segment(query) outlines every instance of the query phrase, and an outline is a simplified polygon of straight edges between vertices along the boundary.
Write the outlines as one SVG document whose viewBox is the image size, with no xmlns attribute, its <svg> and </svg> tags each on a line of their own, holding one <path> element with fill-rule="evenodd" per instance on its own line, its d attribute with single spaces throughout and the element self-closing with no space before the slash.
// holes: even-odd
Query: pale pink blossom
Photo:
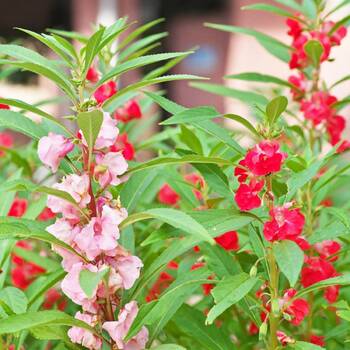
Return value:
<svg viewBox="0 0 350 350">
<path fill-rule="evenodd" d="M 128 350 L 141 350 L 145 348 L 148 338 L 148 333 L 147 328 L 143 327 L 138 334 L 129 341 L 124 343 L 124 339 L 128 332 L 137 315 L 138 311 L 138 307 L 136 301 L 132 301 L 127 304 L 124 307 L 119 313 L 117 321 L 108 321 L 103 324 L 102 328 L 106 330 L 114 341 L 119 349 Z"/>
<path fill-rule="evenodd" d="M 115 256 L 118 243 L 118 241 L 120 234 L 118 225 L 126 218 L 127 214 L 125 209 L 118 209 L 112 208 L 105 204 L 102 209 L 102 213 L 101 217 L 93 218 L 90 221 L 75 238 L 75 242 L 81 251 L 85 253 L 88 259 L 92 260 L 102 253 L 108 256 Z"/>
<path fill-rule="evenodd" d="M 85 329 L 78 327 L 74 326 L 68 330 L 68 335 L 72 342 L 80 344 L 85 347 L 92 350 L 97 350 L 102 347 L 102 343 L 101 339 L 96 336 L 92 333 Z M 79 312 L 76 312 L 75 318 L 79 320 L 84 322 L 93 327 L 97 324 L 97 316 Z"/>
<path fill-rule="evenodd" d="M 106 154 L 96 154 L 96 163 L 95 170 L 94 174 L 100 185 L 100 186 L 104 188 L 109 185 L 119 185 L 122 181 L 118 177 L 126 172 L 128 165 L 123 155 L 119 152 L 110 152 Z"/>
<path fill-rule="evenodd" d="M 116 120 L 111 118 L 110 114 L 106 112 L 103 112 L 103 121 L 97 138 L 95 142 L 94 149 L 98 150 L 112 146 L 116 141 L 119 133 L 119 130 L 116 125 L 117 124 Z M 82 132 L 80 130 L 80 135 L 82 135 L 82 141 L 85 146 L 87 146 L 87 144 Z"/>
<path fill-rule="evenodd" d="M 52 247 L 55 252 L 59 254 L 62 258 L 61 264 L 64 270 L 68 272 L 72 269 L 73 265 L 74 265 L 81 262 L 82 260 L 78 255 L 68 250 L 58 246 L 54 245 Z M 77 247 L 74 246 L 74 249 L 77 250 Z"/>
<path fill-rule="evenodd" d="M 43 163 L 51 168 L 53 172 L 56 172 L 61 161 L 67 154 L 73 150 L 74 146 L 72 142 L 68 139 L 61 135 L 55 134 L 51 132 L 47 136 L 43 137 L 39 140 L 38 147 L 38 155 L 40 159 Z"/>
<path fill-rule="evenodd" d="M 88 297 L 83 290 L 80 285 L 80 275 L 81 271 L 86 270 L 93 272 L 98 272 L 98 268 L 91 264 L 85 264 L 85 265 L 81 262 L 74 264 L 68 273 L 64 278 L 61 283 L 61 287 L 63 292 L 75 303 L 82 306 L 83 310 L 91 312 L 96 312 L 96 305 L 95 303 L 96 299 L 97 287 L 94 289 L 92 297 Z"/>
<path fill-rule="evenodd" d="M 53 184 L 53 188 L 62 191 L 69 193 L 76 202 L 81 208 L 85 208 L 90 201 L 90 196 L 88 192 L 90 184 L 88 175 L 86 174 L 80 176 L 76 174 L 70 174 L 63 178 L 62 182 L 54 185 Z M 55 213 L 61 213 L 67 219 L 76 219 L 79 215 L 78 211 L 73 204 L 57 196 L 49 195 L 47 202 L 47 206 Z"/>
<path fill-rule="evenodd" d="M 58 218 L 55 223 L 47 227 L 46 230 L 58 239 L 68 244 L 72 243 L 75 237 L 80 231 L 80 229 L 78 225 L 72 225 L 70 221 L 63 219 L 65 218 Z"/>
</svg>

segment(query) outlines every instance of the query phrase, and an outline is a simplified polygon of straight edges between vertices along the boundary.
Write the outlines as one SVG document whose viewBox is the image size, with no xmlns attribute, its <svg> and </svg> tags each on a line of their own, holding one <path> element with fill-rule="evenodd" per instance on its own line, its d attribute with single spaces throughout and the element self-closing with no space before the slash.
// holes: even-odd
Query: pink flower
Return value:
<svg viewBox="0 0 350 350">
<path fill-rule="evenodd" d="M 280 151 L 280 147 L 277 141 L 264 140 L 257 145 L 247 153 L 244 162 L 246 167 L 256 176 L 265 176 L 269 174 L 279 172 L 281 169 L 282 164 L 285 158 L 287 158 L 287 154 Z"/>
<path fill-rule="evenodd" d="M 56 172 L 61 161 L 67 154 L 73 150 L 74 146 L 72 142 L 68 139 L 61 135 L 55 134 L 51 132 L 46 137 L 42 137 L 39 141 L 38 146 L 38 155 L 40 159 L 43 163 L 51 168 L 53 172 Z"/>
<path fill-rule="evenodd" d="M 185 174 L 184 178 L 186 181 L 192 184 L 197 188 L 192 190 L 195 196 L 198 200 L 202 200 L 203 197 L 201 191 L 204 188 L 205 184 L 204 180 L 202 176 L 196 173 Z"/>
<path fill-rule="evenodd" d="M 61 283 L 61 287 L 64 294 L 65 294 L 75 303 L 82 306 L 84 311 L 92 312 L 96 312 L 96 305 L 94 304 L 96 300 L 97 286 L 93 292 L 93 297 L 89 298 L 82 289 L 80 285 L 80 275 L 81 271 L 86 270 L 93 272 L 98 272 L 98 268 L 91 264 L 85 265 L 81 262 L 74 264 L 68 273 L 64 278 Z"/>
<path fill-rule="evenodd" d="M 282 346 L 286 346 L 286 345 L 295 343 L 295 340 L 292 338 L 288 336 L 283 332 L 281 331 L 277 331 L 277 338 L 279 342 L 280 342 Z"/>
<path fill-rule="evenodd" d="M 87 72 L 86 79 L 91 82 L 94 83 L 95 83 L 99 80 L 99 76 L 98 72 L 95 68 L 91 66 L 88 70 Z"/>
<path fill-rule="evenodd" d="M 68 330 L 68 335 L 72 342 L 80 344 L 85 347 L 92 350 L 96 350 L 101 349 L 102 345 L 102 340 L 89 331 L 85 329 L 74 326 Z M 74 317 L 79 320 L 84 322 L 93 327 L 98 323 L 97 315 L 92 315 L 85 313 L 77 312 Z"/>
<path fill-rule="evenodd" d="M 298 101 L 304 97 L 306 91 L 307 85 L 307 81 L 305 75 L 301 72 L 298 73 L 300 74 L 290 76 L 288 80 L 291 85 L 292 83 L 291 92 L 294 100 Z"/>
<path fill-rule="evenodd" d="M 264 181 L 262 180 L 257 182 L 256 180 L 251 180 L 249 184 L 241 184 L 237 190 L 235 196 L 235 200 L 240 210 L 247 211 L 260 207 L 261 203 L 261 200 L 258 195 L 262 189 L 264 185 Z"/>
<path fill-rule="evenodd" d="M 138 311 L 138 307 L 136 301 L 132 301 L 127 304 L 124 307 L 119 313 L 117 321 L 108 321 L 103 324 L 102 328 L 106 330 L 114 341 L 119 349 L 136 350 L 143 350 L 145 347 L 148 340 L 148 333 L 147 329 L 143 326 L 138 334 L 125 344 L 124 339 L 137 315 Z"/>
<path fill-rule="evenodd" d="M 88 192 L 90 184 L 89 182 L 89 178 L 87 174 L 80 176 L 75 174 L 71 174 L 63 178 L 62 182 L 57 184 L 53 185 L 53 188 L 69 193 L 81 208 L 85 208 L 90 201 L 90 196 Z M 79 216 L 77 209 L 69 202 L 61 198 L 49 194 L 48 198 L 47 205 L 53 213 L 62 213 L 66 219 L 77 219 Z"/>
<path fill-rule="evenodd" d="M 120 233 L 118 225 L 127 217 L 126 209 L 122 209 L 118 210 L 110 207 L 104 204 L 101 217 L 93 217 L 86 226 L 82 228 L 81 232 L 77 234 L 74 240 L 80 250 L 84 252 L 88 259 L 92 260 L 102 253 L 108 256 L 116 256 L 116 250 Z"/>
<path fill-rule="evenodd" d="M 121 183 L 121 181 L 117 176 L 124 174 L 128 168 L 128 164 L 123 156 L 120 152 L 110 152 L 106 154 L 96 154 L 96 165 L 94 169 L 94 174 L 99 183 L 102 188 L 104 188 L 109 185 L 117 185 Z"/>
<path fill-rule="evenodd" d="M 61 264 L 64 270 L 68 272 L 70 271 L 75 264 L 83 262 L 82 261 L 82 259 L 76 254 L 61 247 L 54 245 L 53 244 L 52 248 L 56 253 L 60 255 L 62 259 Z M 73 247 L 77 252 L 77 247 L 73 246 Z"/>
<path fill-rule="evenodd" d="M 117 86 L 115 82 L 114 81 L 110 81 L 106 83 L 97 88 L 93 95 L 99 105 L 112 96 L 117 93 Z"/>
<path fill-rule="evenodd" d="M 142 116 L 142 112 L 140 106 L 136 100 L 129 100 L 123 107 L 119 108 L 115 111 L 114 117 L 118 120 L 124 123 L 127 123 L 131 121 L 136 119 L 140 119 Z"/>
<path fill-rule="evenodd" d="M 116 121 L 112 119 L 109 113 L 104 112 L 103 115 L 103 121 L 97 138 L 94 147 L 94 149 L 98 150 L 112 146 L 116 141 L 118 136 L 119 131 L 116 125 Z M 83 139 L 83 143 L 86 145 L 84 138 Z"/>
<path fill-rule="evenodd" d="M 290 209 L 290 203 L 288 203 L 281 207 L 275 207 L 270 211 L 270 215 L 272 219 L 264 224 L 263 232 L 266 240 L 271 241 L 286 240 L 284 239 L 294 240 L 301 234 L 305 223 L 305 219 L 303 214 L 301 213 L 299 209 Z"/>
<path fill-rule="evenodd" d="M 75 236 L 80 232 L 80 229 L 78 225 L 74 226 L 69 221 L 64 219 L 65 218 L 58 218 L 55 223 L 47 227 L 46 230 L 58 239 L 70 245 L 74 240 Z"/>
<path fill-rule="evenodd" d="M 158 201 L 161 203 L 169 205 L 176 205 L 180 199 L 180 197 L 168 184 L 164 184 L 161 188 L 158 193 Z"/>
</svg>

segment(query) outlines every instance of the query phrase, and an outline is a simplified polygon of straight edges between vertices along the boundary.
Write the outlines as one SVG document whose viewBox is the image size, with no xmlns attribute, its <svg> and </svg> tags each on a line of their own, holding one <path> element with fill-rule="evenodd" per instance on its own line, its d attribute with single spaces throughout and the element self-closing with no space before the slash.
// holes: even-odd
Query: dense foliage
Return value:
<svg viewBox="0 0 350 350">
<path fill-rule="evenodd" d="M 23 30 L 55 53 L 57 59 L 49 59 L 30 49 L 14 44 L 0 45 L 3 78 L 16 69 L 27 70 L 52 80 L 65 96 L 53 103 L 69 104 L 71 115 L 54 117 L 36 105 L 5 97 L 0 99 L 1 152 L 0 255 L 0 324 L 1 344 L 4 349 L 70 349 L 179 350 L 270 349 L 348 349 L 350 315 L 348 253 L 350 225 L 347 192 L 349 177 L 347 155 L 350 145 L 344 134 L 346 123 L 343 111 L 350 101 L 348 97 L 335 97 L 334 88 L 349 80 L 350 75 L 331 83 L 323 80 L 323 64 L 336 64 L 336 50 L 346 36 L 349 15 L 335 22 L 330 18 L 347 9 L 348 0 L 334 6 L 333 1 L 305 0 L 301 4 L 293 0 L 276 0 L 276 5 L 256 4 L 244 8 L 285 17 L 290 43 L 285 43 L 252 29 L 216 24 L 205 24 L 213 29 L 252 36 L 273 56 L 289 65 L 290 77 L 277 77 L 259 72 L 247 72 L 230 75 L 225 78 L 252 82 L 251 91 L 245 91 L 201 81 L 191 82 L 193 88 L 239 100 L 249 106 L 250 115 L 222 114 L 210 106 L 187 108 L 169 100 L 162 91 L 146 87 L 178 79 L 200 80 L 204 78 L 188 75 L 165 75 L 169 70 L 192 52 L 149 54 L 166 34 L 144 35 L 160 21 L 151 22 L 124 34 L 130 25 L 124 17 L 109 27 L 97 27 L 90 38 L 77 33 L 52 30 L 46 35 Z M 139 81 L 124 85 L 124 74 L 131 70 L 154 64 Z M 8 130 L 26 135 L 31 140 L 26 145 L 14 147 L 13 135 Z M 160 123 L 162 130 L 152 135 L 159 118 L 155 105 L 171 115 Z"/>
</svg>

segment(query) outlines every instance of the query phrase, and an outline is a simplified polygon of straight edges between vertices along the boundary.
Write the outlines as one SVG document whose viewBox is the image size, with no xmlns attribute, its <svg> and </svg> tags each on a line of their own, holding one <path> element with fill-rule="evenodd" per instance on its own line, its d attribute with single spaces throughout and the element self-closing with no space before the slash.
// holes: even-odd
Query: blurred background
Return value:
<svg viewBox="0 0 350 350">
<path fill-rule="evenodd" d="M 33 1 L 23 0 L 2 1 L 2 10 L 0 14 L 0 37 L 3 42 L 20 41 L 25 46 L 39 45 L 23 33 L 14 29 L 14 27 L 26 28 L 34 31 L 43 32 L 48 28 L 71 30 L 89 34 L 94 23 L 111 24 L 119 17 L 128 16 L 131 21 L 137 21 L 138 25 L 163 16 L 166 20 L 155 28 L 158 32 L 165 31 L 169 32 L 160 51 L 181 51 L 199 47 L 195 53 L 191 55 L 175 68 L 171 73 L 189 73 L 209 77 L 213 83 L 223 83 L 241 89 L 247 89 L 247 83 L 236 81 L 225 81 L 222 77 L 227 74 L 249 71 L 262 72 L 276 75 L 286 79 L 289 73 L 287 65 L 266 53 L 253 38 L 221 32 L 204 27 L 203 22 L 209 22 L 251 27 L 269 34 L 286 42 L 290 41 L 286 34 L 286 29 L 283 19 L 275 15 L 253 11 L 240 11 L 241 7 L 258 1 L 244 0 L 37 0 Z M 45 80 L 41 80 L 30 74 L 13 74 L 9 81 L 0 83 L 0 96 L 23 99 L 29 103 L 58 96 L 59 92 Z M 187 82 L 173 82 L 167 87 L 170 98 L 186 106 L 203 105 L 214 105 L 222 112 L 242 113 L 243 107 L 237 102 L 209 94 L 189 87 Z M 350 34 L 341 47 L 335 49 L 336 63 L 325 63 L 324 75 L 332 82 L 349 71 Z M 343 84 L 337 93 L 339 98 L 349 95 L 349 86 Z M 333 7 L 339 0 L 329 0 Z M 344 14 L 339 10 L 338 16 L 343 18 Z M 137 79 L 137 71 L 130 79 Z M 344 11 L 349 10 L 344 6 Z"/>
</svg>

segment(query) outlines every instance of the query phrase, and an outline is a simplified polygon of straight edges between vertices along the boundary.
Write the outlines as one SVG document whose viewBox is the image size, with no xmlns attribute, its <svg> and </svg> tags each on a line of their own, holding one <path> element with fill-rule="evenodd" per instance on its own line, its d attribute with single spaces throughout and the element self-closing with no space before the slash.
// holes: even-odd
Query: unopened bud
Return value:
<svg viewBox="0 0 350 350">
<path fill-rule="evenodd" d="M 256 277 L 257 273 L 257 266 L 255 265 L 254 264 L 251 268 L 249 273 L 250 277 Z"/>
<path fill-rule="evenodd" d="M 260 327 L 259 330 L 259 340 L 263 340 L 266 336 L 267 332 L 267 323 L 265 322 L 263 322 Z"/>
</svg>

